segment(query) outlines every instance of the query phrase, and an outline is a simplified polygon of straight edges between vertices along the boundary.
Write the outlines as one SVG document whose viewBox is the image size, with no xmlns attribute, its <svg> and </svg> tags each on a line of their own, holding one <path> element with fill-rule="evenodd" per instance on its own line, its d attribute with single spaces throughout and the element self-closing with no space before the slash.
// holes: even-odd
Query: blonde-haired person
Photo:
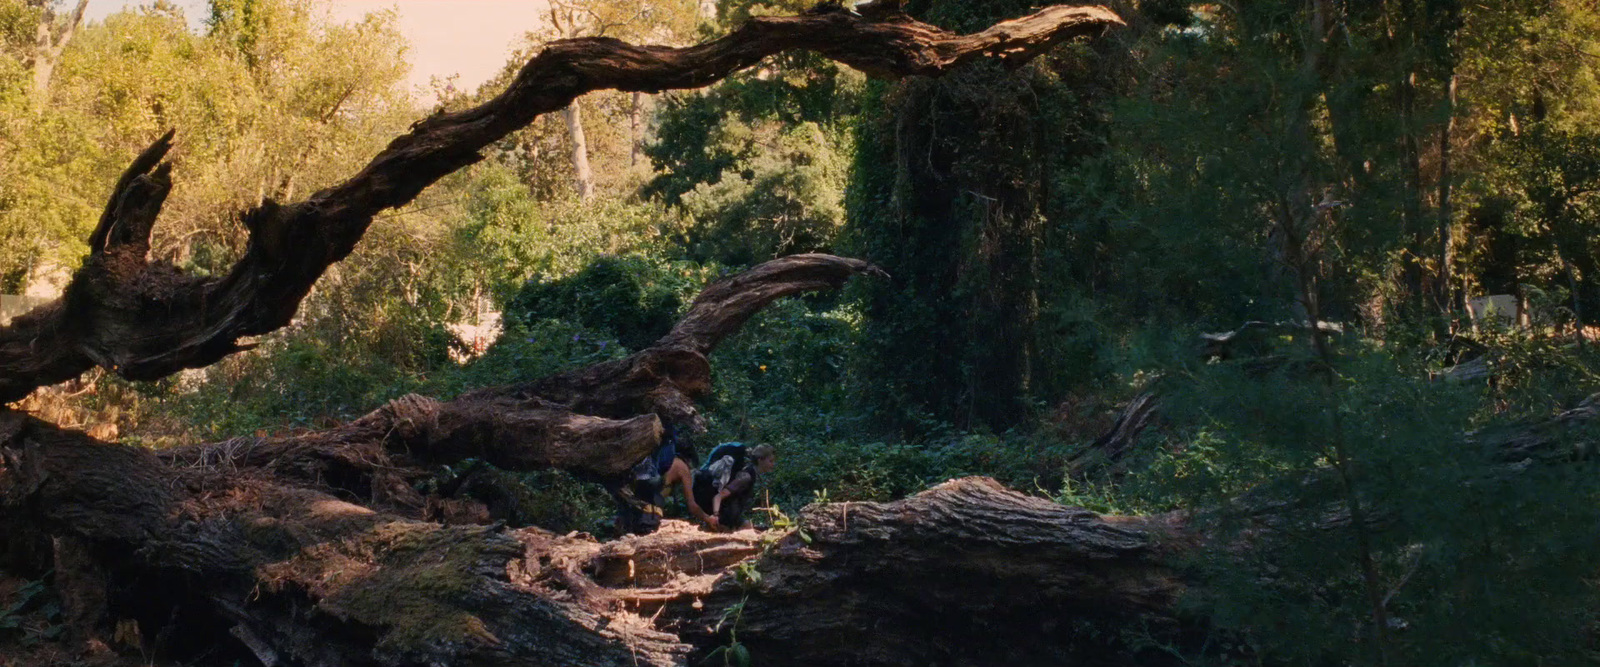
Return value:
<svg viewBox="0 0 1600 667">
<path fill-rule="evenodd" d="M 763 444 L 745 449 L 741 444 L 722 445 L 714 450 L 705 467 L 695 473 L 693 495 L 697 504 L 708 512 L 705 523 L 713 529 L 732 530 L 752 527 L 744 515 L 753 505 L 755 487 L 763 474 L 770 473 L 776 466 L 776 453 L 773 447 Z"/>
</svg>

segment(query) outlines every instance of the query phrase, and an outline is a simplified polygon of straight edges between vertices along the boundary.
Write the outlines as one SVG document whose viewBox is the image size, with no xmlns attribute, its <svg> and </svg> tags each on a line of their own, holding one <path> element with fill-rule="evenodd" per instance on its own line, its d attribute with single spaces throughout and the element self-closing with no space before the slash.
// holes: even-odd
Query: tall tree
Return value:
<svg viewBox="0 0 1600 667">
<path fill-rule="evenodd" d="M 41 10 L 41 17 L 36 32 L 35 48 L 33 58 L 33 91 L 37 104 L 42 105 L 48 102 L 50 85 L 56 66 L 59 62 L 62 54 L 82 21 L 89 0 L 79 0 L 73 10 L 64 17 L 58 17 L 55 11 L 54 0 L 27 0 Z"/>
<path fill-rule="evenodd" d="M 622 2 L 615 0 L 552 0 L 549 5 L 549 24 L 538 39 L 544 41 L 585 37 L 608 37 L 674 45 L 691 35 L 698 13 L 698 6 L 689 0 L 651 0 L 647 2 Z M 590 201 L 595 195 L 595 178 L 590 163 L 590 149 L 582 106 L 575 103 L 561 112 L 566 125 L 576 193 L 581 201 Z M 630 165 L 637 161 L 638 144 L 641 140 L 643 104 L 642 92 L 634 92 L 629 97 L 627 153 Z"/>
<path fill-rule="evenodd" d="M 865 103 L 850 194 L 846 235 L 859 253 L 881 264 L 897 281 L 867 287 L 865 339 L 859 362 L 887 422 L 916 430 L 932 420 L 1002 431 L 1026 422 L 1038 397 L 1040 329 L 1048 228 L 1067 221 L 1052 216 L 1056 182 L 1103 147 L 1097 136 L 1110 75 L 1092 50 L 1077 49 L 1048 56 L 1015 73 L 976 69 L 936 81 L 876 86 Z M 1024 11 L 1017 3 L 910 3 L 906 9 L 928 20 L 959 29 Z M 926 342 L 916 347 L 897 343 L 910 334 Z"/>
</svg>

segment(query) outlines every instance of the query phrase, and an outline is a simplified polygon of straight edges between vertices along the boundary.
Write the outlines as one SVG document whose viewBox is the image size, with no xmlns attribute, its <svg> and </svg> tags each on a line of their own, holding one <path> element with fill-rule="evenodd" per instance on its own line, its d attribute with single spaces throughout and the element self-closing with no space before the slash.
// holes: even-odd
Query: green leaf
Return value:
<svg viewBox="0 0 1600 667">
<path fill-rule="evenodd" d="M 729 647 L 728 654 L 729 660 L 729 664 L 735 667 L 749 667 L 752 661 L 749 651 L 743 644 L 735 643 Z"/>
</svg>

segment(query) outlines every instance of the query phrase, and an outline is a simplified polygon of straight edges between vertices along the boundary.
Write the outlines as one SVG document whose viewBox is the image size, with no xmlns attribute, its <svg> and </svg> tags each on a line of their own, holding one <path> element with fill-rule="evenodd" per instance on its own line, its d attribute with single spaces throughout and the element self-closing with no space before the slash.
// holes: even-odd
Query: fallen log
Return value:
<svg viewBox="0 0 1600 667">
<path fill-rule="evenodd" d="M 1184 592 L 1206 582 L 1188 581 L 1177 563 L 1208 546 L 1181 513 L 1138 517 L 1104 516 L 1011 491 L 987 479 L 956 480 L 890 503 L 836 503 L 811 506 L 787 532 L 706 533 L 672 520 L 657 534 L 605 542 L 583 535 L 490 526 L 444 526 L 362 506 L 317 489 L 285 482 L 267 468 L 170 464 L 147 450 L 100 442 L 9 412 L 0 423 L 0 515 L 10 539 L 45 543 L 34 552 L 55 553 L 56 578 L 81 588 L 71 615 L 101 627 L 135 622 L 147 642 L 177 660 L 205 655 L 289 665 L 454 664 L 683 665 L 735 640 L 767 665 L 1168 664 L 1140 638 L 1180 644 L 1197 620 L 1185 619 L 1177 604 Z M 1501 448 L 1519 465 L 1581 454 L 1571 446 L 1591 438 L 1599 397 L 1547 421 L 1472 436 L 1479 445 Z"/>
<path fill-rule="evenodd" d="M 282 437 L 247 437 L 171 448 L 158 453 L 163 462 L 176 466 L 265 471 L 282 482 L 312 486 L 354 501 L 419 518 L 426 501 L 412 489 L 426 466 L 477 459 L 507 470 L 563 469 L 593 480 L 618 477 L 659 445 L 664 420 L 691 425 L 700 419 L 694 403 L 711 390 L 709 355 L 717 343 L 774 300 L 807 291 L 836 288 L 858 273 L 882 273 L 865 261 L 809 253 L 772 260 L 708 286 L 691 305 L 684 318 L 657 343 L 627 357 L 516 385 L 475 390 L 447 402 L 409 394 L 341 427 Z"/>
<path fill-rule="evenodd" d="M 1102 469 L 1109 469 L 1114 472 L 1122 468 L 1124 460 L 1145 430 L 1159 416 L 1159 404 L 1153 391 L 1144 391 L 1139 394 L 1123 408 L 1109 429 L 1086 447 L 1072 455 L 1068 460 L 1068 473 L 1074 477 L 1083 477 Z"/>
<path fill-rule="evenodd" d="M 896 503 L 826 504 L 808 509 L 793 532 L 712 534 L 673 521 L 657 534 L 603 543 L 581 535 L 557 536 L 536 528 L 508 531 L 490 526 L 443 526 L 382 513 L 309 489 L 286 486 L 239 470 L 165 465 L 149 451 L 104 443 L 12 415 L 6 424 L 8 457 L 0 481 L 5 498 L 28 498 L 38 525 L 70 526 L 111 582 L 105 608 L 82 610 L 101 625 L 134 619 L 152 642 L 170 623 L 182 623 L 181 639 L 161 648 L 177 660 L 203 655 L 301 665 L 680 665 L 715 648 L 733 633 L 768 665 L 992 664 L 996 656 L 1018 665 L 1064 659 L 1106 662 L 1134 651 L 1108 631 L 1124 621 L 1176 628 L 1173 605 L 1185 585 L 1166 560 L 1192 545 L 1178 517 L 1110 518 L 1009 491 L 988 479 L 957 480 Z M 1092 626 L 1107 630 L 1091 642 L 1071 631 Z"/>
</svg>

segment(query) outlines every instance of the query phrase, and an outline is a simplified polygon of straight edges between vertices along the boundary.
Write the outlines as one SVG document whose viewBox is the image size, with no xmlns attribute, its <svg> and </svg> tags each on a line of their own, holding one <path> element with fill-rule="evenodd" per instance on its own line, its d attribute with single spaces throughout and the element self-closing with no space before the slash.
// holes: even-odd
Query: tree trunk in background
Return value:
<svg viewBox="0 0 1600 667">
<path fill-rule="evenodd" d="M 1422 210 L 1423 183 L 1416 113 L 1416 73 L 1414 68 L 1408 67 L 1397 90 L 1401 117 L 1402 169 L 1404 174 L 1405 190 L 1403 194 L 1403 223 L 1410 238 L 1410 251 L 1404 274 L 1411 304 L 1421 304 L 1425 298 L 1426 285 L 1422 260 L 1425 255 L 1425 227 Z"/>
<path fill-rule="evenodd" d="M 992 70 L 935 82 L 906 83 L 869 134 L 857 169 L 874 175 L 856 180 L 876 190 L 852 196 L 875 203 L 870 211 L 854 211 L 852 222 L 868 243 L 865 252 L 885 263 L 896 284 L 869 287 L 883 293 L 869 300 L 868 345 L 884 346 L 870 355 L 884 393 L 874 399 L 905 415 L 907 408 L 942 415 L 961 428 L 984 426 L 1000 433 L 1030 417 L 1040 366 L 1051 362 L 1041 357 L 1037 343 L 1041 317 L 1041 264 L 1046 253 L 1048 187 L 1064 157 L 1096 150 L 1073 142 L 1083 134 L 1083 126 L 1039 117 L 1035 107 L 1016 100 L 1037 100 L 1086 81 L 1044 77 L 1042 68 L 1020 76 L 1001 76 Z M 901 341 L 913 331 L 922 344 L 907 347 Z"/>
<path fill-rule="evenodd" d="M 1316 191 L 1324 189 L 1316 175 L 1316 143 L 1312 117 L 1314 103 L 1325 87 L 1323 73 L 1329 69 L 1331 24 L 1339 20 L 1326 0 L 1315 0 L 1311 5 L 1297 76 L 1299 92 L 1284 105 L 1287 112 L 1283 179 L 1277 183 L 1276 201 L 1268 202 L 1268 209 L 1273 211 L 1273 227 L 1268 234 L 1275 272 L 1280 272 L 1295 298 L 1295 316 L 1315 326 L 1321 315 L 1320 300 L 1321 265 L 1313 238 L 1332 214 L 1328 201 L 1332 191 L 1323 191 L 1324 203 L 1316 202 Z"/>
<path fill-rule="evenodd" d="M 588 157 L 588 148 L 582 120 L 581 106 L 575 101 L 562 110 L 562 114 L 567 126 L 571 148 L 571 159 L 574 169 L 574 177 L 576 188 L 580 201 L 587 202 L 592 199 L 594 192 L 593 177 Z"/>
<path fill-rule="evenodd" d="M 1439 215 L 1438 231 L 1439 235 L 1439 272 L 1436 289 L 1437 307 L 1448 320 L 1451 313 L 1457 309 L 1457 300 L 1453 287 L 1453 215 L 1451 205 L 1452 176 L 1451 167 L 1451 144 L 1456 124 L 1455 113 L 1458 79 L 1452 64 L 1448 80 L 1448 90 L 1446 100 L 1446 112 L 1448 120 L 1440 130 L 1440 171 L 1438 187 Z"/>
<path fill-rule="evenodd" d="M 42 108 L 48 101 L 49 90 L 54 71 L 64 50 L 81 23 L 88 4 L 88 0 L 80 0 L 68 18 L 60 33 L 56 34 L 55 20 L 57 15 L 49 7 L 49 0 L 44 0 L 37 6 L 43 6 L 45 10 L 36 31 L 36 38 L 33 67 L 33 94 L 36 105 Z"/>
<path fill-rule="evenodd" d="M 636 91 L 632 93 L 630 112 L 630 167 L 638 165 L 643 143 L 643 116 L 645 101 L 645 95 L 641 92 Z"/>
</svg>

